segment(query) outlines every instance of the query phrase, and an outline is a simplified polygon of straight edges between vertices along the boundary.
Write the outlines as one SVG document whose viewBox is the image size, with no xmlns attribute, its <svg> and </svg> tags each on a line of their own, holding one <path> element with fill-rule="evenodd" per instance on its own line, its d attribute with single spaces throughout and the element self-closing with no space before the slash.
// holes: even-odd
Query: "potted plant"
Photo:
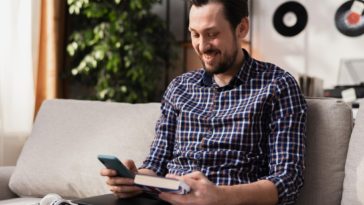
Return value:
<svg viewBox="0 0 364 205">
<path fill-rule="evenodd" d="M 70 67 L 67 71 L 72 78 L 91 89 L 90 95 L 87 98 L 91 99 L 130 102 L 148 102 L 156 99 L 154 95 L 160 95 L 160 93 L 156 93 L 157 88 L 163 83 L 163 76 L 169 60 L 171 51 L 171 46 L 174 42 L 172 34 L 169 32 L 165 23 L 160 17 L 152 13 L 151 9 L 153 5 L 160 2 L 160 0 L 67 0 L 70 17 L 70 24 L 71 32 L 68 38 L 67 51 L 70 57 L 69 62 Z"/>
</svg>

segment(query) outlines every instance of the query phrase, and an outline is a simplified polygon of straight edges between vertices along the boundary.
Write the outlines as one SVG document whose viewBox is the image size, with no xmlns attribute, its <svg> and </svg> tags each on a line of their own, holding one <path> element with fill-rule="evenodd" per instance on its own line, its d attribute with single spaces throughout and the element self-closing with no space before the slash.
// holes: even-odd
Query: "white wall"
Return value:
<svg viewBox="0 0 364 205">
<path fill-rule="evenodd" d="M 253 21 L 253 51 L 260 59 L 272 62 L 287 70 L 297 77 L 300 73 L 324 79 L 324 88 L 334 87 L 337 83 L 340 63 L 341 59 L 353 59 L 364 58 L 364 35 L 357 37 L 349 37 L 345 36 L 338 31 L 335 26 L 334 18 L 336 11 L 346 0 L 323 0 L 319 1 L 315 0 L 301 0 L 297 1 L 305 6 L 308 13 L 308 23 L 305 30 L 296 36 L 292 37 L 283 37 L 275 31 L 272 21 L 275 10 L 283 3 L 288 1 L 280 0 L 269 1 L 267 0 L 254 0 Z"/>
</svg>

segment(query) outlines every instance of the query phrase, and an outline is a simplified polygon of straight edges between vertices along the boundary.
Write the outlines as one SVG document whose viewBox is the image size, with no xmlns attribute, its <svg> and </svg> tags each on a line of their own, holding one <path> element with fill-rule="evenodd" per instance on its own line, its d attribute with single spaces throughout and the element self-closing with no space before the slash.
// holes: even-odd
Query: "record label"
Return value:
<svg viewBox="0 0 364 205">
<path fill-rule="evenodd" d="M 341 5 L 336 12 L 335 17 L 335 24 L 337 29 L 343 34 L 347 36 L 354 37 L 364 34 L 364 1 L 362 0 L 350 0 Z"/>
<path fill-rule="evenodd" d="M 277 32 L 284 36 L 291 37 L 296 35 L 303 31 L 307 24 L 308 19 L 308 15 L 306 10 L 304 6 L 301 4 L 295 1 L 290 1 L 282 4 L 278 7 L 274 14 L 273 19 L 273 25 Z"/>
</svg>

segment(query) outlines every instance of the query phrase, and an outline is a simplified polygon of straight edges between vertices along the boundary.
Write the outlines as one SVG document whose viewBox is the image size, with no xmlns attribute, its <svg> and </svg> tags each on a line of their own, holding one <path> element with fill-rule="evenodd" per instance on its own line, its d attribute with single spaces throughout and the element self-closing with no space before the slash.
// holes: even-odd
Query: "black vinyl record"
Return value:
<svg viewBox="0 0 364 205">
<path fill-rule="evenodd" d="M 296 35 L 303 31 L 307 24 L 308 19 L 308 15 L 306 10 L 304 6 L 301 4 L 297 2 L 293 1 L 289 1 L 284 3 L 278 7 L 274 14 L 273 19 L 273 25 L 277 32 L 284 36 L 291 37 Z M 284 21 L 285 16 L 290 13 L 293 14 L 296 19 L 296 21 L 293 25 L 289 25 Z"/>
<path fill-rule="evenodd" d="M 360 18 L 359 22 L 355 24 L 350 24 L 348 21 L 348 17 L 351 12 L 350 10 L 354 2 L 354 0 L 350 0 L 341 5 L 336 12 L 335 17 L 335 23 L 338 30 L 343 34 L 347 36 L 354 37 L 364 34 L 364 10 L 363 12 L 359 18 Z M 364 3 L 364 1 L 360 0 L 359 1 L 363 3 Z"/>
</svg>

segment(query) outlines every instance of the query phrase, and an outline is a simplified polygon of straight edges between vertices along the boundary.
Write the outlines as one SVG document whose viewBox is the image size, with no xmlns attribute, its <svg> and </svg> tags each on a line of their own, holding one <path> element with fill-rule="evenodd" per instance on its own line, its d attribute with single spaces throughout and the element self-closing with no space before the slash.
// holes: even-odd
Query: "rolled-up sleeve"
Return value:
<svg viewBox="0 0 364 205">
<path fill-rule="evenodd" d="M 296 200 L 299 192 L 303 185 L 304 156 L 305 152 L 305 135 L 306 129 L 305 124 L 306 120 L 307 104 L 296 82 L 292 76 L 287 73 L 283 77 L 277 80 L 274 86 L 275 90 L 273 94 L 272 106 L 272 112 L 270 122 L 270 132 L 268 141 L 269 151 L 268 159 L 269 161 L 269 176 L 264 178 L 271 181 L 276 185 L 278 192 L 279 204 L 293 204 Z"/>
</svg>

